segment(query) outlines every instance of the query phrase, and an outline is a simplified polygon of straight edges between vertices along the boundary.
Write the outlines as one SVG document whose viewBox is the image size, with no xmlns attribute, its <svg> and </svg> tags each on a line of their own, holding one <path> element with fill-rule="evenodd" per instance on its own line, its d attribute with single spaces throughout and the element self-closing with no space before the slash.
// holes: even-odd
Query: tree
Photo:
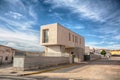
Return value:
<svg viewBox="0 0 120 80">
<path fill-rule="evenodd" d="M 105 56 L 106 55 L 106 51 L 104 50 L 102 50 L 100 54 Z"/>
</svg>

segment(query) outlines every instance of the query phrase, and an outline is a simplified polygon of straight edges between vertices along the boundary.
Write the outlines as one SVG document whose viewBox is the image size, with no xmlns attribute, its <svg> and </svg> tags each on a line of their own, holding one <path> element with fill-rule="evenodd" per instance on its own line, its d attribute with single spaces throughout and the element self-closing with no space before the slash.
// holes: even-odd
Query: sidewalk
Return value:
<svg viewBox="0 0 120 80">
<path fill-rule="evenodd" d="M 23 76 L 35 74 L 42 73 L 55 70 L 61 69 L 74 66 L 78 64 L 67 64 L 65 65 L 60 65 L 52 67 L 49 67 L 44 69 L 40 69 L 27 71 L 17 71 L 11 66 L 13 65 L 9 66 L 11 65 L 2 66 L 0 69 L 0 75 L 14 76 Z M 5 68 L 4 69 L 4 67 L 5 67 Z"/>
<path fill-rule="evenodd" d="M 76 65 L 87 64 L 91 62 L 95 61 L 97 60 L 94 60 L 90 61 L 83 62 L 76 64 L 77 63 L 71 64 L 59 65 L 50 67 L 43 69 L 32 70 L 26 71 L 17 71 L 11 66 L 13 65 L 4 65 L 1 67 L 0 68 L 0 75 L 14 76 L 25 76 L 29 75 L 42 73 L 51 71 L 58 70 L 66 68 L 71 67 Z"/>
</svg>

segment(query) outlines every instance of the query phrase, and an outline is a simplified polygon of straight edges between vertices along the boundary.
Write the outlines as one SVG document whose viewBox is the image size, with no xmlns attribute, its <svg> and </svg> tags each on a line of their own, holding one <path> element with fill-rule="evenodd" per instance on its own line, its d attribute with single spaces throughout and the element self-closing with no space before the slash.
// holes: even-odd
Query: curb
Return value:
<svg viewBox="0 0 120 80">
<path fill-rule="evenodd" d="M 71 65 L 67 65 L 54 68 L 50 68 L 48 69 L 42 70 L 35 72 L 28 73 L 16 75 L 19 76 L 25 76 L 29 75 L 38 74 L 46 72 L 52 71 L 65 68 L 75 66 L 77 64 L 69 64 Z"/>
</svg>

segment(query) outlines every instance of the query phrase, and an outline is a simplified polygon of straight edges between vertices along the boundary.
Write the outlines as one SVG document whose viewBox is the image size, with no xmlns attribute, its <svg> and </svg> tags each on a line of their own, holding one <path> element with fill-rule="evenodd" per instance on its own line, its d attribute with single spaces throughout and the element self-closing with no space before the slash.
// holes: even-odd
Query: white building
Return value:
<svg viewBox="0 0 120 80">
<path fill-rule="evenodd" d="M 79 62 L 83 61 L 83 57 L 85 49 L 84 37 L 80 35 L 75 33 L 68 29 L 57 23 L 53 24 L 45 25 L 41 26 L 41 30 L 40 41 L 41 45 L 45 46 L 45 56 L 65 56 L 67 55 L 72 56 L 72 60 L 75 62 Z"/>
</svg>

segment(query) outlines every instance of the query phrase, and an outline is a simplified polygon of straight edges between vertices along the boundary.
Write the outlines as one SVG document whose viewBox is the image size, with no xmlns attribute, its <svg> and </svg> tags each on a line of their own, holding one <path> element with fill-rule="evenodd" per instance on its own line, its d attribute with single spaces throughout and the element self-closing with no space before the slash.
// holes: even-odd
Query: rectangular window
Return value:
<svg viewBox="0 0 120 80">
<path fill-rule="evenodd" d="M 69 41 L 71 41 L 71 34 L 69 32 Z"/>
<path fill-rule="evenodd" d="M 74 41 L 74 34 L 73 36 L 73 43 Z"/>
<path fill-rule="evenodd" d="M 43 31 L 43 43 L 48 43 L 49 39 L 49 31 L 50 30 L 46 29 L 44 30 Z"/>
<path fill-rule="evenodd" d="M 81 45 L 81 39 L 80 37 L 79 42 Z"/>
<path fill-rule="evenodd" d="M 77 40 L 77 36 L 75 36 L 75 40 L 76 44 L 78 41 Z"/>
</svg>

